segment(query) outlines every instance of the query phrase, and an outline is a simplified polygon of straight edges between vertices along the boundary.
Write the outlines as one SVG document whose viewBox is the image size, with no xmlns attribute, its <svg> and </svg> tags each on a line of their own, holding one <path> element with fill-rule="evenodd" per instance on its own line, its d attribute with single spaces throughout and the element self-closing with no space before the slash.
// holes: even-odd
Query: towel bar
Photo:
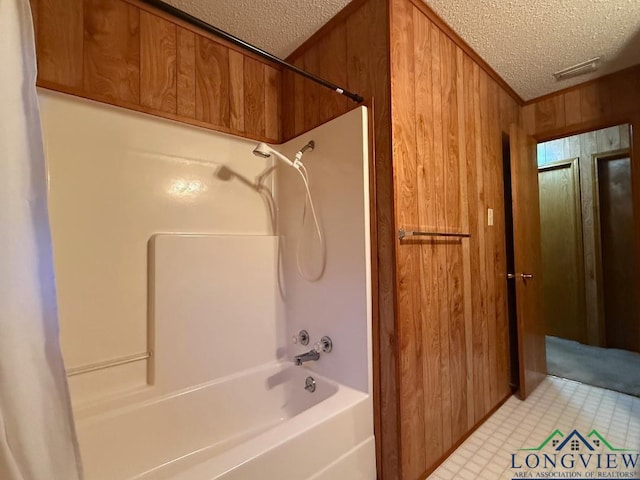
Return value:
<svg viewBox="0 0 640 480">
<path fill-rule="evenodd" d="M 470 234 L 466 233 L 437 232 L 417 231 L 406 231 L 403 229 L 399 229 L 398 234 L 398 238 L 401 240 L 406 237 L 413 236 L 420 236 L 441 237 L 464 238 L 470 237 Z"/>
</svg>

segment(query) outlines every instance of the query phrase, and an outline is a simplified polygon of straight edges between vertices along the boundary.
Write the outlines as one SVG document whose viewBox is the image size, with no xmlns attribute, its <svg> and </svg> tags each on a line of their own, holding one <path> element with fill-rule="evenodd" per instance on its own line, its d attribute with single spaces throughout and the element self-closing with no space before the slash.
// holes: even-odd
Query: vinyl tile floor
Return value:
<svg viewBox="0 0 640 480">
<path fill-rule="evenodd" d="M 640 480 L 640 398 L 549 375 L 525 402 L 512 396 L 482 425 L 430 476 L 428 480 L 475 479 L 488 480 L 526 478 L 532 479 L 589 478 L 623 478 Z"/>
</svg>

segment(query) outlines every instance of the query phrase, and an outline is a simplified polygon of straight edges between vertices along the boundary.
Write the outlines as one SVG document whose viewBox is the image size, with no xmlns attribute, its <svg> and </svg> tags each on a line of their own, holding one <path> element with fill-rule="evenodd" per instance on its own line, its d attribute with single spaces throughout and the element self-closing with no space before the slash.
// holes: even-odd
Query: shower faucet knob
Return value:
<svg viewBox="0 0 640 480">
<path fill-rule="evenodd" d="M 328 353 L 332 351 L 333 346 L 331 338 L 327 336 L 323 336 L 320 341 L 315 344 L 315 349 L 319 352 Z"/>
<path fill-rule="evenodd" d="M 303 329 L 299 332 L 297 336 L 294 335 L 292 338 L 292 342 L 295 344 L 299 343 L 302 345 L 308 345 L 309 343 L 309 339 L 310 339 L 308 331 L 307 331 Z"/>
</svg>

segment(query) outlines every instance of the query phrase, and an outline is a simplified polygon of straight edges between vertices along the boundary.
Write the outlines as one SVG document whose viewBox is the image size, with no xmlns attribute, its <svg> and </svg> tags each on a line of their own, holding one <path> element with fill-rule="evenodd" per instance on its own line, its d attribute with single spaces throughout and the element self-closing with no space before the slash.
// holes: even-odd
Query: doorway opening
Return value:
<svg viewBox="0 0 640 480">
<path fill-rule="evenodd" d="M 513 224 L 513 201 L 511 173 L 511 148 L 508 134 L 503 133 L 502 139 L 503 171 L 503 180 L 505 215 L 505 237 L 507 268 L 507 272 L 515 272 L 515 258 Z M 516 292 L 516 287 L 514 282 L 508 280 L 507 285 L 507 306 L 509 337 L 510 379 L 510 387 L 512 392 L 516 392 L 520 384 L 520 367 L 518 345 L 517 307 Z"/>
<path fill-rule="evenodd" d="M 537 146 L 542 256 L 542 285 L 548 373 L 613 390 L 640 396 L 640 303 L 637 297 L 638 281 L 634 232 L 634 215 L 639 215 L 640 211 L 634 211 L 631 170 L 630 126 L 625 124 L 541 143 Z"/>
</svg>

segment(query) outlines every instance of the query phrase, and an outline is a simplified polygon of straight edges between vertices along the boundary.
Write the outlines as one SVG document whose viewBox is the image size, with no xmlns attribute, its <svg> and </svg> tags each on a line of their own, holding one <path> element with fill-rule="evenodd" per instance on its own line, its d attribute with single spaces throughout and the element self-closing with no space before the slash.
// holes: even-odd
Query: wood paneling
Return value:
<svg viewBox="0 0 640 480">
<path fill-rule="evenodd" d="M 452 41 L 458 48 L 463 53 L 468 57 L 496 82 L 500 89 L 512 98 L 518 105 L 522 103 L 522 99 L 520 97 L 489 64 L 472 49 L 463 38 L 458 35 L 441 17 L 422 0 L 410 0 L 416 8 L 420 10 L 423 15 L 428 18 L 430 22 Z"/>
<path fill-rule="evenodd" d="M 83 15 L 84 3 L 78 0 L 71 9 L 68 0 L 38 0 L 32 7 L 37 6 L 34 17 L 36 30 L 37 60 L 39 78 L 44 78 L 52 82 L 79 88 L 83 85 Z"/>
<path fill-rule="evenodd" d="M 280 98 L 281 92 L 280 69 L 211 35 L 136 0 L 32 0 L 39 70 L 38 82 L 39 86 L 207 128 L 266 141 L 277 142 L 281 140 Z M 245 124 L 248 95 L 252 122 Z M 245 62 L 252 66 L 245 72 Z M 251 87 L 247 95 L 245 89 L 247 85 Z"/>
<path fill-rule="evenodd" d="M 407 0 L 393 0 L 391 14 L 391 62 L 393 155 L 395 199 L 395 227 L 470 233 L 470 239 L 453 241 L 408 239 L 397 242 L 397 321 L 400 346 L 398 351 L 402 479 L 421 479 L 498 404 L 510 393 L 505 269 L 506 265 L 501 136 L 510 122 L 520 122 L 519 104 L 420 8 Z M 494 224 L 490 227 L 486 222 L 488 208 L 494 209 Z"/>
<path fill-rule="evenodd" d="M 245 128 L 247 132 L 264 137 L 265 129 L 264 102 L 265 94 L 265 77 L 264 64 L 249 58 L 245 58 L 244 69 L 246 73 L 244 85 L 244 106 Z"/>
<path fill-rule="evenodd" d="M 88 91 L 96 92 L 108 98 L 126 102 L 140 104 L 140 10 L 127 3 L 111 0 L 84 0 L 84 75 L 83 88 Z"/>
<path fill-rule="evenodd" d="M 195 120 L 196 102 L 196 97 L 195 74 L 196 70 L 195 57 L 195 34 L 178 26 L 177 35 L 177 115 Z"/>
<path fill-rule="evenodd" d="M 421 268 L 420 244 L 411 242 L 397 249 L 397 284 L 401 286 L 397 291 L 397 305 L 400 370 L 400 396 L 401 458 L 403 477 L 415 478 L 424 472 L 426 466 L 424 382 L 423 375 L 423 345 L 421 292 L 419 278 Z M 395 218 L 402 225 L 417 225 L 418 211 L 416 150 L 415 121 L 416 112 L 415 99 L 413 48 L 414 29 L 411 6 L 405 3 L 392 5 L 394 15 L 398 15 L 399 21 L 392 23 L 391 38 L 391 106 L 393 114 L 393 156 L 395 177 L 412 178 L 412 182 L 395 183 Z"/>
<path fill-rule="evenodd" d="M 425 442 L 429 442 L 430 448 L 425 450 L 425 467 L 438 460 L 439 454 L 443 449 L 443 423 L 439 412 L 442 399 L 448 392 L 443 392 L 443 380 L 448 380 L 441 370 L 440 323 L 429 319 L 437 318 L 439 314 L 437 265 L 439 249 L 433 242 L 428 244 L 417 244 L 420 251 L 420 293 L 423 356 L 427 358 L 423 368 L 422 387 L 424 391 L 424 423 L 431 426 L 431 430 L 425 432 Z M 434 119 L 433 98 L 435 92 L 428 88 L 432 80 L 432 53 L 436 51 L 437 39 L 432 39 L 432 35 L 438 35 L 437 30 L 432 30 L 430 23 L 426 21 L 423 16 L 413 13 L 414 38 L 414 46 L 413 50 L 415 75 L 426 80 L 415 84 L 415 112 L 417 175 L 418 220 L 420 225 L 435 225 L 436 200 L 435 177 L 431 174 L 437 161 L 441 162 L 441 155 L 435 160 L 434 137 L 433 133 L 429 128 Z M 424 389 L 424 385 L 432 385 L 436 388 Z"/>
<path fill-rule="evenodd" d="M 281 133 L 280 129 L 281 123 L 281 103 L 280 101 L 282 93 L 281 89 L 282 87 L 281 72 L 273 67 L 265 65 L 265 99 L 264 103 L 265 127 L 265 133 L 268 138 L 281 138 Z"/>
<path fill-rule="evenodd" d="M 546 140 L 574 133 L 578 133 L 617 124 L 629 122 L 640 112 L 640 65 L 622 71 L 526 102 L 523 109 L 525 131 L 539 140 Z"/>
<path fill-rule="evenodd" d="M 177 26 L 168 21 L 142 10 L 140 14 L 140 35 L 141 53 L 140 76 L 141 104 L 156 109 L 172 113 L 177 113 L 176 59 L 177 55 Z"/>
<path fill-rule="evenodd" d="M 244 65 L 245 61 L 245 57 L 240 53 L 230 49 L 229 54 L 230 97 L 230 125 L 232 129 L 240 131 L 245 131 L 245 69 Z"/>
<path fill-rule="evenodd" d="M 347 63 L 346 59 L 347 55 L 347 28 L 346 21 L 340 23 L 325 36 L 320 41 L 318 47 L 317 62 L 317 72 L 323 78 L 328 78 L 338 86 L 347 85 L 348 81 L 347 76 L 349 71 L 344 67 Z M 320 121 L 322 122 L 335 117 L 348 110 L 349 107 L 348 102 L 352 102 L 343 96 L 339 95 L 327 88 L 321 88 L 319 93 L 320 105 Z"/>
<path fill-rule="evenodd" d="M 195 58 L 196 70 L 196 119 L 219 126 L 230 127 L 230 114 L 229 85 L 230 81 L 229 68 L 229 49 L 222 45 L 202 36 L 196 36 Z"/>
<path fill-rule="evenodd" d="M 634 207 L 632 197 L 631 172 L 631 162 L 629 157 L 624 154 L 611 157 L 599 157 L 596 162 L 598 201 L 599 237 L 604 307 L 604 322 L 606 329 L 606 346 L 640 353 L 640 328 L 639 303 L 636 294 L 636 274 L 633 259 L 635 255 L 633 225 Z"/>
</svg>

